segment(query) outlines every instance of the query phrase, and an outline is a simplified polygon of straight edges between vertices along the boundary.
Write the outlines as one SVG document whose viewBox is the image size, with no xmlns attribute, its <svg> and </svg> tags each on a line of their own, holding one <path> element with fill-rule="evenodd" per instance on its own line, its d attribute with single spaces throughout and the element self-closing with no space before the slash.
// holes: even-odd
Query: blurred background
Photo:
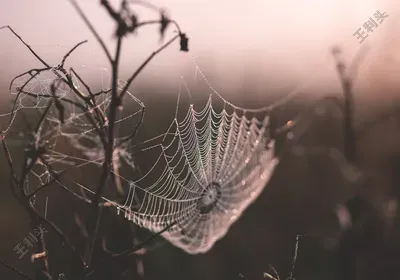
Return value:
<svg viewBox="0 0 400 280">
<path fill-rule="evenodd" d="M 295 279 L 400 279 L 400 227 L 397 206 L 400 196 L 400 122 L 399 83 L 397 78 L 400 73 L 399 3 L 387 0 L 319 0 L 249 1 L 173 0 L 151 2 L 160 7 L 165 7 L 171 17 L 177 21 L 190 38 L 189 53 L 179 52 L 179 43 L 174 43 L 148 65 L 129 90 L 146 104 L 147 113 L 140 136 L 141 140 L 163 133 L 174 116 L 177 94 L 182 78 L 192 81 L 196 75 L 195 60 L 210 83 L 224 98 L 241 107 L 267 106 L 302 85 L 298 95 L 277 112 L 278 123 L 282 125 L 295 116 L 308 112 L 301 122 L 307 128 L 297 143 L 308 147 L 325 146 L 343 149 L 342 113 L 333 103 L 323 102 L 317 107 L 325 111 L 322 115 L 310 105 L 327 96 L 342 97 L 342 90 L 331 51 L 333 46 L 340 46 L 344 61 L 349 64 L 361 47 L 368 49 L 354 81 L 355 123 L 359 132 L 357 142 L 358 168 L 365 172 L 367 179 L 354 183 L 345 176 L 348 166 L 325 155 L 301 156 L 291 151 L 291 143 L 284 137 L 278 140 L 282 148 L 281 161 L 272 179 L 255 203 L 249 207 L 224 238 L 205 254 L 191 256 L 159 239 L 157 248 L 136 259 L 130 259 L 121 264 L 98 264 L 99 273 L 92 279 L 113 279 L 112 273 L 143 265 L 144 279 L 263 279 L 263 272 L 272 273 L 268 265 L 273 265 L 283 280 L 291 273 L 296 234 L 302 234 L 294 275 Z M 0 26 L 9 25 L 42 56 L 56 66 L 71 46 L 84 39 L 90 40 L 70 57 L 67 65 L 77 67 L 94 87 L 103 87 L 109 77 L 109 66 L 96 41 L 68 1 L 60 0 L 19 1 L 0 0 Z M 9 169 L 1 152 L 0 241 L 0 259 L 27 273 L 33 272 L 28 255 L 20 260 L 13 248 L 31 232 L 28 216 L 12 195 L 8 186 Z M 38 62 L 10 31 L 3 29 L 0 33 L 0 98 L 0 115 L 9 112 L 12 98 L 7 89 L 12 78 L 26 70 L 41 66 Z M 84 213 L 88 208 L 55 187 L 49 191 L 48 215 L 70 238 L 78 247 L 84 244 L 75 223 L 73 213 Z M 121 79 L 126 78 L 160 44 L 157 27 L 146 27 L 127 39 L 123 47 Z M 114 25 L 97 1 L 78 1 L 111 50 L 114 45 Z M 128 222 L 110 211 L 106 213 L 102 231 L 110 235 L 114 247 L 121 251 L 131 239 Z M 378 10 L 389 15 L 361 45 L 354 34 Z M 337 211 L 339 204 L 352 213 L 353 227 L 343 230 L 343 211 Z M 54 256 L 62 268 L 59 272 L 68 274 L 69 258 L 59 250 Z M 207 98 L 206 87 L 190 84 L 193 99 Z M 24 146 L 16 141 L 11 147 L 17 165 L 21 159 Z M 0 279 L 21 279 L 1 265 Z M 157 14 L 138 9 L 139 19 L 153 19 Z M 12 132 L 17 135 L 23 124 L 17 121 Z M 140 273 L 126 274 L 126 279 L 138 279 Z M 149 232 L 136 231 L 140 240 Z M 0 122 L 4 127 L 9 118 L 2 116 Z M 166 36 L 174 36 L 173 30 L 170 26 Z M 37 205 L 44 205 L 43 197 L 38 199 Z M 53 240 L 49 232 L 49 245 Z"/>
</svg>

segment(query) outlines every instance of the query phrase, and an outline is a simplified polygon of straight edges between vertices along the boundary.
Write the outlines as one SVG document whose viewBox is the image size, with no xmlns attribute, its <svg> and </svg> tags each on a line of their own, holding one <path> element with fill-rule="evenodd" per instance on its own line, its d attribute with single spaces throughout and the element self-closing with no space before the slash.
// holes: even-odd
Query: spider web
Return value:
<svg viewBox="0 0 400 280">
<path fill-rule="evenodd" d="M 278 162 L 274 152 L 275 143 L 270 134 L 269 111 L 275 107 L 285 103 L 289 96 L 271 106 L 256 110 L 237 107 L 226 100 L 214 90 L 196 65 L 197 71 L 212 91 L 205 105 L 197 110 L 192 103 L 181 120 L 175 116 L 166 132 L 145 142 L 146 144 L 162 137 L 161 143 L 142 149 L 143 157 L 148 150 L 157 150 L 156 160 L 142 177 L 135 181 L 121 177 L 130 188 L 124 204 L 119 204 L 109 200 L 117 209 L 118 215 L 122 212 L 125 218 L 152 231 L 159 231 L 173 224 L 175 225 L 161 235 L 174 245 L 191 254 L 204 253 L 213 247 L 214 243 L 225 235 L 231 226 L 260 194 L 269 181 Z M 217 109 L 221 102 L 222 109 Z"/>
<path fill-rule="evenodd" d="M 216 241 L 224 236 L 230 227 L 240 216 L 250 203 L 255 200 L 269 180 L 278 161 L 274 156 L 274 142 L 270 138 L 267 131 L 268 117 L 261 119 L 246 116 L 245 111 L 228 113 L 225 108 L 220 113 L 213 109 L 211 96 L 205 107 L 197 112 L 192 104 L 181 122 L 175 118 L 164 136 L 163 143 L 158 146 L 160 153 L 152 168 L 139 180 L 129 182 L 130 192 L 124 205 L 118 205 L 118 211 L 123 210 L 126 218 L 153 231 L 159 231 L 173 223 L 178 224 L 162 235 L 173 244 L 192 254 L 208 251 Z M 139 197 L 139 204 L 134 200 L 135 195 Z"/>
<path fill-rule="evenodd" d="M 125 203 L 120 203 L 108 196 L 102 198 L 117 209 L 117 213 L 140 226 L 153 231 L 159 231 L 171 227 L 161 235 L 174 245 L 191 254 L 204 253 L 213 247 L 214 243 L 225 235 L 231 226 L 260 194 L 269 181 L 279 160 L 275 155 L 275 143 L 270 134 L 270 113 L 272 109 L 285 103 L 292 97 L 292 93 L 273 105 L 258 109 L 247 109 L 238 107 L 227 101 L 213 89 L 196 64 L 196 70 L 212 91 L 205 105 L 198 109 L 192 103 L 181 119 L 177 113 L 166 131 L 158 136 L 135 145 L 130 141 L 120 142 L 126 136 L 119 132 L 116 138 L 117 147 L 114 152 L 113 162 L 114 166 L 112 171 L 121 184 L 117 187 L 121 195 L 126 190 Z M 54 169 L 76 169 L 89 165 L 100 166 L 104 158 L 103 146 L 93 126 L 87 119 L 87 114 L 94 114 L 93 110 L 80 111 L 67 103 L 64 124 L 60 120 L 59 111 L 53 107 L 40 128 L 33 138 L 37 143 L 46 147 L 45 160 Z M 26 96 L 19 95 L 16 102 L 18 109 L 34 108 L 38 111 L 44 110 L 51 97 L 45 97 L 49 90 L 51 81 L 57 77 L 53 71 L 38 74 L 24 89 L 37 97 L 25 100 Z M 127 98 L 123 104 L 139 106 L 139 110 L 126 110 L 122 107 L 116 122 L 118 131 L 118 124 L 127 123 L 129 127 L 134 127 L 134 121 L 144 107 L 141 101 L 128 91 Z M 141 149 L 140 157 L 153 160 L 152 164 L 139 179 L 133 180 L 137 164 L 133 157 L 133 148 L 142 147 L 156 141 L 160 143 Z M 39 161 L 31 173 L 39 182 L 39 186 L 54 179 L 49 169 Z M 109 108 L 111 95 L 104 94 L 96 97 L 97 108 L 105 113 Z M 57 94 L 60 99 L 68 98 L 80 102 L 69 90 L 60 88 Z M 15 81 L 13 86 L 17 87 L 26 82 L 31 76 L 27 75 Z M 92 193 L 94 192 L 83 183 L 73 182 L 74 186 Z M 75 86 L 85 95 L 89 94 L 74 76 Z M 127 175 L 119 173 L 122 168 L 128 170 Z M 38 185 L 30 184 L 31 190 L 37 189 Z M 66 140 L 68 147 L 59 144 Z M 57 180 L 58 184 L 71 188 Z M 125 84 L 121 80 L 120 89 Z M 108 87 L 102 85 L 102 91 Z"/>
<path fill-rule="evenodd" d="M 27 183 L 27 189 L 31 192 L 54 179 L 48 167 L 49 166 L 56 172 L 77 169 L 89 165 L 100 166 L 104 159 L 104 149 L 96 130 L 94 126 L 108 126 L 107 118 L 104 124 L 97 123 L 93 124 L 88 121 L 88 117 L 95 114 L 96 110 L 105 115 L 111 102 L 111 96 L 108 84 L 110 74 L 108 68 L 87 64 L 77 68 L 77 73 L 95 76 L 97 81 L 101 81 L 100 86 L 91 89 L 96 95 L 95 99 L 96 107 L 85 109 L 86 104 L 66 85 L 62 83 L 58 86 L 55 95 L 63 103 L 63 120 L 61 120 L 60 111 L 56 106 L 52 106 L 37 131 L 33 131 L 37 121 L 53 99 L 51 92 L 51 86 L 55 80 L 66 77 L 55 67 L 39 73 L 34 72 L 27 72 L 19 76 L 10 83 L 10 94 L 14 96 L 11 112 L 0 114 L 4 117 L 9 117 L 9 122 L 4 130 L 9 143 L 27 144 L 29 149 L 41 146 L 46 148 L 46 152 L 43 156 L 46 164 L 38 160 L 30 173 L 30 179 Z M 142 102 L 127 91 L 125 100 L 130 110 L 126 110 L 122 107 L 119 108 L 115 124 L 115 129 L 118 135 L 116 142 L 126 136 L 119 132 L 120 124 L 127 120 L 131 120 L 140 113 L 143 106 Z M 120 145 L 114 152 L 114 162 L 117 169 L 123 163 L 135 168 L 132 156 L 127 150 L 129 141 Z M 23 124 L 28 126 L 28 133 L 19 132 L 21 139 L 14 139 L 11 128 L 19 125 L 17 116 L 24 116 Z M 71 71 L 71 76 L 75 87 L 84 97 L 89 96 L 87 89 Z M 65 188 L 71 187 L 66 183 L 55 180 Z M 120 91 L 124 85 L 124 81 L 119 81 L 118 87 Z M 73 102 L 83 107 L 81 109 L 76 107 Z M 23 93 L 19 92 L 23 87 Z"/>
</svg>

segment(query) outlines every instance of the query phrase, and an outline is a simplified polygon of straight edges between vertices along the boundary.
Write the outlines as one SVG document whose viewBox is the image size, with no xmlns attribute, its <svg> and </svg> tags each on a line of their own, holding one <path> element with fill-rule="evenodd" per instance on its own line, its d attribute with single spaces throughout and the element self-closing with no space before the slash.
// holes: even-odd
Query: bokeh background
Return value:
<svg viewBox="0 0 400 280">
<path fill-rule="evenodd" d="M 282 139 L 282 159 L 271 181 L 257 200 L 232 227 L 228 234 L 206 254 L 190 256 L 159 239 L 156 243 L 158 247 L 143 256 L 144 279 L 261 279 L 271 263 L 285 279 L 291 270 L 296 234 L 307 234 L 300 239 L 300 247 L 294 275 L 297 279 L 400 279 L 400 240 L 398 218 L 390 218 L 400 197 L 399 90 L 398 76 L 400 72 L 399 3 L 387 0 L 346 1 L 342 0 L 291 0 L 217 1 L 205 0 L 173 1 L 152 1 L 159 6 L 164 7 L 190 37 L 190 53 L 181 53 L 177 42 L 159 55 L 142 73 L 130 90 L 145 103 L 148 110 L 140 138 L 144 139 L 162 133 L 174 113 L 178 89 L 183 78 L 191 82 L 196 75 L 194 58 L 212 86 L 229 101 L 242 107 L 255 107 L 272 103 L 299 86 L 303 86 L 296 98 L 279 111 L 278 117 L 280 124 L 310 109 L 309 105 L 328 95 L 341 96 L 342 92 L 331 51 L 333 45 L 339 45 L 343 52 L 343 59 L 349 63 L 361 47 L 370 48 L 359 69 L 354 88 L 357 127 L 370 122 L 358 137 L 357 150 L 361 168 L 368 174 L 368 180 L 355 185 L 348 181 L 341 170 L 341 166 L 324 156 L 300 157 L 290 152 L 290 143 Z M 41 55 L 56 65 L 68 49 L 83 39 L 90 40 L 70 57 L 69 65 L 79 68 L 95 87 L 107 82 L 107 63 L 92 35 L 67 1 L 62 0 L 18 1 L 0 0 L 0 26 L 10 25 Z M 28 255 L 20 260 L 13 247 L 31 232 L 25 211 L 14 199 L 8 186 L 9 170 L 1 153 L 0 238 L 0 259 L 27 273 L 33 272 Z M 11 97 L 7 88 L 12 78 L 22 72 L 39 66 L 38 62 L 8 30 L 0 30 L 0 113 L 9 112 Z M 325 145 L 342 149 L 341 113 L 331 104 L 323 103 L 328 113 L 324 117 L 312 112 L 304 121 L 307 129 L 298 142 L 308 146 Z M 48 191 L 48 216 L 80 246 L 83 241 L 75 224 L 73 213 L 84 213 L 88 209 L 56 187 Z M 121 78 L 127 77 L 159 44 L 158 29 L 149 27 L 130 37 L 124 45 Z M 99 6 L 97 0 L 78 1 L 109 47 L 113 46 L 113 23 Z M 106 213 L 102 231 L 111 235 L 116 248 L 126 248 L 126 242 L 130 240 L 128 223 L 110 211 Z M 354 229 L 346 234 L 341 231 L 335 208 L 350 201 L 360 210 Z M 361 44 L 352 34 L 378 10 L 390 16 Z M 135 259 L 120 265 L 112 263 L 99 265 L 100 272 L 95 279 L 113 279 L 111 273 L 126 266 L 137 267 Z M 204 87 L 192 82 L 190 95 L 197 99 L 208 97 Z M 53 256 L 67 272 L 69 259 L 60 249 Z M 11 147 L 18 163 L 24 146 L 16 141 Z M 20 279 L 14 274 L 0 266 L 0 279 Z M 139 19 L 152 19 L 156 15 L 140 9 Z M 353 278 L 342 276 L 346 266 L 357 272 Z M 21 124 L 17 122 L 13 128 L 17 136 Z M 138 231 L 138 239 L 143 238 L 149 233 Z M 1 124 L 5 125 L 7 117 L 0 117 Z M 127 274 L 126 280 L 140 276 Z M 44 205 L 43 199 L 38 199 L 38 205 Z M 174 35 L 171 27 L 167 35 Z M 382 115 L 392 116 L 381 120 Z"/>
</svg>

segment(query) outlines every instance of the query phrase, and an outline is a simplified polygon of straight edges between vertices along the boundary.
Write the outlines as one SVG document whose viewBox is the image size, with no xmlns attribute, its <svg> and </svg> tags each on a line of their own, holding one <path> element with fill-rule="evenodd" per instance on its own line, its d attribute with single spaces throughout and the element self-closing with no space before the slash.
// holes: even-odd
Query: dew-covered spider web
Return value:
<svg viewBox="0 0 400 280">
<path fill-rule="evenodd" d="M 27 146 L 25 150 L 36 149 L 40 146 L 45 147 L 46 152 L 43 156 L 45 162 L 38 160 L 29 174 L 36 179 L 28 186 L 33 191 L 39 186 L 50 182 L 54 177 L 49 167 L 55 171 L 78 169 L 84 166 L 93 165 L 100 165 L 104 159 L 104 149 L 95 127 L 108 126 L 107 116 L 103 122 L 91 123 L 87 116 L 98 114 L 106 116 L 111 101 L 111 97 L 109 84 L 110 74 L 108 69 L 95 64 L 82 64 L 74 70 L 80 74 L 80 78 L 91 81 L 95 77 L 91 90 L 95 96 L 95 106 L 89 109 L 82 99 L 75 95 L 67 85 L 59 82 L 54 98 L 51 93 L 51 86 L 58 79 L 66 76 L 56 67 L 41 72 L 29 71 L 20 75 L 10 83 L 10 94 L 15 97 L 12 102 L 11 111 L 0 115 L 9 119 L 8 125 L 2 128 L 9 145 Z M 142 112 L 143 103 L 128 91 L 125 100 L 130 111 L 119 108 L 115 124 L 115 130 L 120 137 L 115 140 L 123 139 L 125 135 L 119 132 L 119 127 L 122 122 L 131 120 Z M 127 152 L 128 141 L 120 144 L 114 153 L 114 162 L 117 169 L 121 162 L 129 166 L 134 167 L 132 156 Z M 60 100 L 63 106 L 62 118 L 58 107 L 53 104 L 41 125 L 36 130 L 36 123 L 55 97 Z M 89 97 L 88 91 L 84 84 L 71 72 L 71 76 L 75 86 L 84 97 Z M 12 129 L 19 128 L 19 138 L 12 135 Z M 67 189 L 67 184 L 56 179 L 57 183 Z M 125 82 L 119 81 L 118 89 L 122 88 Z M 95 57 L 88 56 L 88 61 L 96 61 Z M 64 47 L 67 52 L 70 47 Z M 79 104 L 78 108 L 72 103 Z"/>
<path fill-rule="evenodd" d="M 207 252 L 216 241 L 225 235 L 229 228 L 260 193 L 269 180 L 278 161 L 274 156 L 274 143 L 270 138 L 267 130 L 268 118 L 260 119 L 246 116 L 245 112 L 238 113 L 236 110 L 231 113 L 224 109 L 220 112 L 214 111 L 211 96 L 204 108 L 197 110 L 191 105 L 184 119 L 180 121 L 174 119 L 165 135 L 163 143 L 159 145 L 160 154 L 153 166 L 140 180 L 130 182 L 130 195 L 124 205 L 118 207 L 124 211 L 127 218 L 138 224 L 156 232 L 173 223 L 178 224 L 162 235 L 169 241 L 189 253 Z M 134 198 L 138 194 L 141 202 L 136 206 Z M 153 177 L 153 173 L 159 174 Z"/>
<path fill-rule="evenodd" d="M 271 110 L 287 102 L 295 92 L 270 106 L 258 109 L 247 109 L 236 106 L 226 100 L 212 88 L 196 64 L 197 74 L 207 85 L 211 92 L 205 104 L 200 106 L 192 103 L 187 107 L 180 106 L 176 108 L 184 115 L 173 114 L 168 128 L 156 137 L 137 143 L 133 140 L 125 141 L 126 137 L 136 126 L 145 105 L 129 91 L 115 123 L 131 128 L 129 133 L 123 133 L 123 128 L 117 127 L 117 131 L 112 173 L 118 183 L 112 184 L 124 198 L 120 201 L 105 193 L 103 201 L 116 208 L 117 213 L 140 226 L 155 232 L 171 227 L 161 235 L 174 245 L 191 254 L 207 252 L 220 239 L 226 234 L 230 227 L 260 194 L 269 181 L 279 161 L 275 154 L 275 140 L 271 137 L 270 116 Z M 64 121 L 60 120 L 60 111 L 53 106 L 39 130 L 32 137 L 35 144 L 46 146 L 45 163 L 38 161 L 37 166 L 32 172 L 42 185 L 54 178 L 54 170 L 79 169 L 87 165 L 101 166 L 104 156 L 102 143 L 93 124 L 86 119 L 89 114 L 106 113 L 109 108 L 111 95 L 107 93 L 107 85 L 101 85 L 100 94 L 96 96 L 96 109 L 79 110 L 67 102 L 65 106 Z M 48 95 L 50 81 L 58 76 L 52 70 L 45 73 L 41 73 L 29 82 L 24 91 L 30 92 L 30 96 L 20 95 L 17 99 L 17 108 L 33 108 L 41 112 L 52 97 Z M 56 183 L 70 189 L 77 188 L 93 193 L 94 186 L 74 181 L 70 184 L 57 179 Z M 57 92 L 59 100 L 70 100 L 81 102 L 68 88 L 60 88 Z M 29 80 L 32 75 L 26 75 L 15 81 L 12 90 Z M 74 82 L 84 96 L 88 95 L 84 86 L 74 76 Z M 141 166 L 143 159 L 151 164 Z M 95 124 L 105 126 L 110 125 L 106 122 Z M 142 171 L 138 177 L 137 169 Z M 120 90 L 124 84 L 121 80 Z M 135 157 L 142 159 L 136 162 Z"/>
</svg>

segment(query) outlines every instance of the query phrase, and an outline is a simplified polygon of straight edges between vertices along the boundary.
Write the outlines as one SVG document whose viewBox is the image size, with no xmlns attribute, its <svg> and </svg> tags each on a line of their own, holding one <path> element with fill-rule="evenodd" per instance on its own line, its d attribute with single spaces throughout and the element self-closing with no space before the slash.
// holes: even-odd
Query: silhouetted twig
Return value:
<svg viewBox="0 0 400 280">
<path fill-rule="evenodd" d="M 32 278 L 28 275 L 22 272 L 11 266 L 7 264 L 1 260 L 0 259 L 0 263 L 9 269 L 23 277 L 27 279 L 33 280 L 33 278 Z"/>
</svg>

